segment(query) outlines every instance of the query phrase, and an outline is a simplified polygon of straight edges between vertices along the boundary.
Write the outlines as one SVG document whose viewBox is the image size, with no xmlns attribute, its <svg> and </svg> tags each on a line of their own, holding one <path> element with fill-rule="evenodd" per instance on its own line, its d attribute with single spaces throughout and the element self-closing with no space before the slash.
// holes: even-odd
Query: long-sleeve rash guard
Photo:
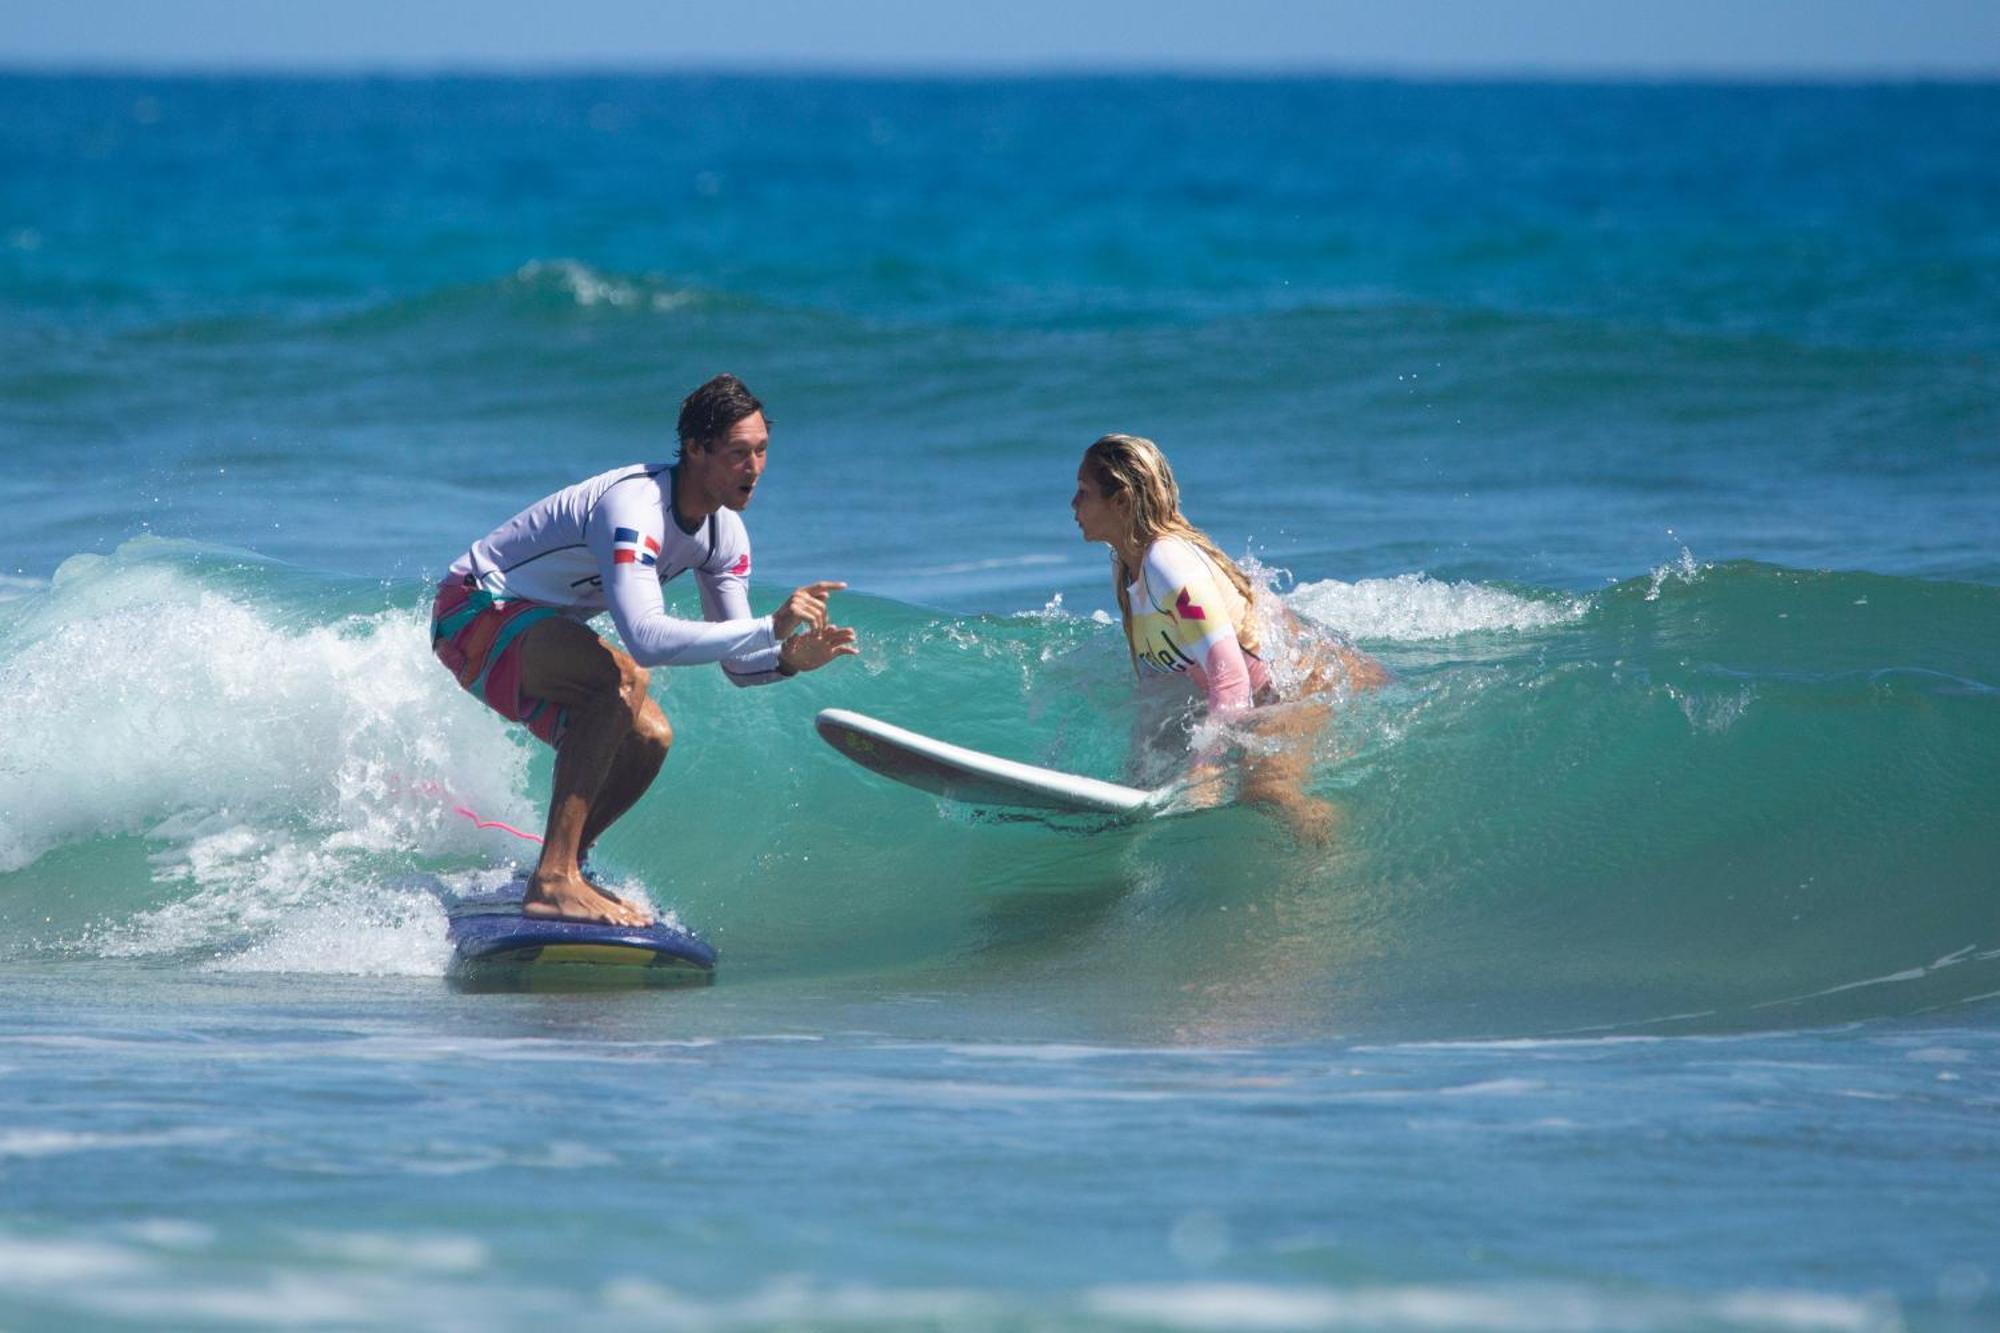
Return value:
<svg viewBox="0 0 2000 1333">
<path fill-rule="evenodd" d="M 1142 670 L 1185 675 L 1204 691 L 1211 716 L 1228 716 L 1251 707 L 1254 697 L 1271 684 L 1265 663 L 1242 649 L 1238 629 L 1251 610 L 1247 601 L 1199 548 L 1176 536 L 1157 540 L 1148 551 L 1136 579 L 1127 587 L 1131 616 L 1128 633 L 1135 660 Z"/>
<path fill-rule="evenodd" d="M 771 617 L 752 617 L 749 606 L 750 542 L 740 517 L 728 508 L 717 510 L 690 532 L 680 526 L 673 504 L 677 470 L 668 464 L 630 466 L 605 472 L 544 498 L 476 542 L 451 567 L 450 575 L 469 579 L 499 599 L 523 598 L 557 607 L 583 621 L 608 608 L 627 651 L 643 667 L 717 662 L 738 685 L 766 684 L 779 678 L 779 644 Z M 685 571 L 694 571 L 705 622 L 672 617 L 665 609 L 661 585 Z"/>
</svg>

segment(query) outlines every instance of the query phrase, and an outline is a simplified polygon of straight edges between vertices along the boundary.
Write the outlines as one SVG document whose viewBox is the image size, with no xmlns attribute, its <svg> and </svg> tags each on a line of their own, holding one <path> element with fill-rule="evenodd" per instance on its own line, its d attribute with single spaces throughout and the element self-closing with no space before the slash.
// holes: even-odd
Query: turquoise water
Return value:
<svg viewBox="0 0 2000 1333">
<path fill-rule="evenodd" d="M 1110 80 L 807 80 L 749 77 L 551 80 L 0 80 L 0 703 L 0 1325 L 697 1328 L 2000 1328 L 2000 1009 L 2000 370 L 2000 95 L 1990 85 L 1811 88 Z M 775 689 L 738 692 L 704 668 L 655 675 L 678 742 L 658 789 L 604 841 L 602 866 L 720 949 L 718 984 L 695 993 L 471 994 L 449 986 L 440 893 L 505 875 L 524 845 L 454 812 L 538 826 L 549 760 L 455 690 L 423 640 L 428 584 L 468 541 L 544 492 L 611 465 L 664 456 L 680 394 L 722 368 L 745 376 L 775 421 L 770 474 L 750 513 L 762 606 L 807 577 L 843 577 L 862 657 Z M 816 740 L 812 713 L 847 706 L 1006 755 L 1121 778 L 1135 709 L 1101 551 L 1078 542 L 1066 507 L 1078 454 L 1106 429 L 1153 435 L 1176 462 L 1194 519 L 1257 564 L 1295 610 L 1383 659 L 1393 684 L 1345 704 L 1316 745 L 1313 787 L 1341 812 L 1332 845 L 1302 849 L 1256 812 L 1222 808 L 1134 826 L 1002 819 L 882 783 Z"/>
</svg>

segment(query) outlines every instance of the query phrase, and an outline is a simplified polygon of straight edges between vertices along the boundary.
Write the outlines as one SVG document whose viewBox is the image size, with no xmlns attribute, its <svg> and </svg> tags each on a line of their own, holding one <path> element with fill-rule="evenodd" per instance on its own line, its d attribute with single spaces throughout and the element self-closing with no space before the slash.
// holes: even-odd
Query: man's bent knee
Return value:
<svg viewBox="0 0 2000 1333">
<path fill-rule="evenodd" d="M 634 737 L 652 749 L 655 749 L 663 759 L 670 747 L 673 739 L 673 731 L 662 710 L 651 699 L 647 698 L 634 725 Z"/>
<path fill-rule="evenodd" d="M 615 654 L 614 659 L 617 673 L 616 688 L 618 697 L 632 716 L 636 725 L 642 718 L 650 701 L 649 695 L 650 673 L 624 654 Z"/>
<path fill-rule="evenodd" d="M 598 652 L 594 654 L 579 682 L 590 701 L 585 705 L 613 709 L 635 726 L 649 701 L 650 673 L 624 654 L 600 642 Z"/>
</svg>

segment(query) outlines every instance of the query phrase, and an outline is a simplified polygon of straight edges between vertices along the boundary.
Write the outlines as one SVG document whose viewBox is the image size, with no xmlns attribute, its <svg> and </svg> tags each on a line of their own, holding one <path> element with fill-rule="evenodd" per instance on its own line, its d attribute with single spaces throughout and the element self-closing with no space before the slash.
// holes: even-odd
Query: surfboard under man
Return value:
<svg viewBox="0 0 2000 1333">
<path fill-rule="evenodd" d="M 735 376 L 721 374 L 684 399 L 678 422 L 680 453 L 672 464 L 639 464 L 604 472 L 544 498 L 473 544 L 451 567 L 435 598 L 432 626 L 433 650 L 469 692 L 556 749 L 553 788 L 543 849 L 524 896 L 527 914 L 637 925 L 651 915 L 586 881 L 579 866 L 590 846 L 653 784 L 673 739 L 668 720 L 648 692 L 649 667 L 718 662 L 737 686 L 769 684 L 856 653 L 853 631 L 827 622 L 827 598 L 846 583 L 821 580 L 795 589 L 772 616 L 753 617 L 747 600 L 752 550 L 739 512 L 748 506 L 766 467 L 769 432 L 760 401 Z M 661 585 L 689 570 L 699 588 L 704 621 L 678 619 L 665 610 Z M 585 626 L 587 619 L 608 608 L 624 648 L 615 647 Z"/>
</svg>

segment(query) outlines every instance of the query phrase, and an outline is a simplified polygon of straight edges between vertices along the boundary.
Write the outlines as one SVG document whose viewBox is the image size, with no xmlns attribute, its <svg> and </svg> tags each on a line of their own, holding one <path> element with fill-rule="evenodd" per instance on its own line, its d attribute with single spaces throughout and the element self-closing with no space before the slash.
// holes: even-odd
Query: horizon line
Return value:
<svg viewBox="0 0 2000 1333">
<path fill-rule="evenodd" d="M 1503 65 L 1397 63 L 1393 64 L 1288 62 L 1044 61 L 1034 63 L 968 60 L 828 61 L 706 57 L 677 60 L 620 61 L 587 57 L 517 62 L 483 60 L 335 61 L 158 61 L 16 58 L 0 55 L 0 77 L 377 79 L 414 81 L 430 79 L 638 78 L 672 76 L 886 78 L 947 81 L 1118 78 L 1148 77 L 1194 81 L 1333 81 L 1442 83 L 1697 84 L 1751 85 L 2000 84 L 2000 64 L 1978 68 L 1909 64 L 1870 66 L 1648 66 L 1526 62 Z"/>
</svg>

